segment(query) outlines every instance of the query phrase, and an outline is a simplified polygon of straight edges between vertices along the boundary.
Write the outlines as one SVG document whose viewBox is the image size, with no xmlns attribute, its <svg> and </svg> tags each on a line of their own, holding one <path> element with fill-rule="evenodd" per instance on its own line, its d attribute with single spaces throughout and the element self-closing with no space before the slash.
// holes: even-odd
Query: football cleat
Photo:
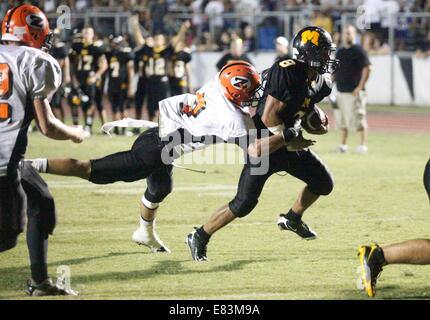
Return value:
<svg viewBox="0 0 430 320">
<path fill-rule="evenodd" d="M 316 239 L 317 235 L 314 231 L 309 228 L 303 221 L 296 222 L 291 220 L 287 218 L 286 214 L 281 214 L 277 222 L 278 226 L 281 230 L 286 230 L 291 231 L 295 233 L 305 240 L 312 240 Z"/>
<path fill-rule="evenodd" d="M 187 235 L 186 242 L 190 249 L 191 253 L 193 259 L 198 262 L 202 261 L 206 261 L 208 260 L 207 255 L 207 246 L 208 242 L 203 240 L 196 231 L 194 231 Z"/>
<path fill-rule="evenodd" d="M 26 293 L 30 296 L 53 296 L 66 295 L 77 296 L 79 293 L 69 288 L 63 288 L 58 285 L 53 283 L 51 279 L 48 278 L 40 284 L 36 284 L 33 280 L 28 280 Z"/>
<path fill-rule="evenodd" d="M 342 144 L 340 145 L 333 150 L 334 153 L 346 153 L 348 150 L 348 145 Z"/>
<path fill-rule="evenodd" d="M 360 154 L 367 154 L 368 152 L 368 147 L 364 145 L 361 145 L 357 147 L 355 151 L 355 153 Z"/>
<path fill-rule="evenodd" d="M 145 226 L 141 224 L 141 226 L 134 232 L 132 236 L 132 240 L 138 244 L 146 246 L 153 252 L 163 252 L 169 253 L 171 252 L 167 246 L 165 246 L 155 231 L 155 220 L 154 223 L 150 225 Z"/>
<path fill-rule="evenodd" d="M 90 137 L 92 134 L 92 129 L 89 125 L 85 125 L 84 128 L 85 133 L 85 137 Z"/>
<path fill-rule="evenodd" d="M 362 281 L 364 288 L 366 292 L 369 297 L 374 297 L 376 293 L 376 283 L 379 276 L 383 269 L 384 261 L 382 250 L 377 244 L 372 244 L 369 246 L 364 245 L 359 247 L 358 254 L 359 259 L 362 273 Z"/>
</svg>

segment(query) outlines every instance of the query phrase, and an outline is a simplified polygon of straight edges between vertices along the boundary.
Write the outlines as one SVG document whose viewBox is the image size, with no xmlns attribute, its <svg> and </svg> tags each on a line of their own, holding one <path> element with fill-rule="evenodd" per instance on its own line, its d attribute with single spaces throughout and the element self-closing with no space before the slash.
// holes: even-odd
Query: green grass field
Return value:
<svg viewBox="0 0 430 320">
<path fill-rule="evenodd" d="M 72 286 L 80 292 L 79 299 L 366 299 L 365 294 L 356 289 L 358 261 L 356 255 L 358 245 L 374 241 L 383 244 L 414 238 L 430 237 L 430 207 L 422 183 L 423 168 L 429 156 L 430 135 L 371 133 L 369 141 L 369 154 L 365 156 L 350 154 L 334 154 L 330 152 L 337 143 L 337 132 L 330 132 L 327 136 L 319 137 L 315 149 L 331 168 L 336 181 L 335 189 L 331 195 L 320 199 L 305 215 L 305 221 L 320 235 L 317 240 L 306 242 L 291 233 L 279 231 L 276 224 L 278 214 L 289 209 L 303 183 L 289 176 L 273 176 L 266 185 L 258 205 L 251 215 L 235 222 L 214 236 L 210 243 L 208 253 L 210 261 L 203 263 L 194 262 L 184 241 L 186 235 L 194 226 L 201 225 L 215 208 L 227 202 L 234 196 L 241 165 L 196 165 L 192 168 L 207 169 L 206 175 L 175 169 L 175 190 L 160 207 L 157 226 L 159 235 L 172 250 L 172 254 L 154 254 L 131 241 L 131 236 L 138 224 L 138 202 L 145 188 L 145 181 L 130 184 L 118 183 L 101 187 L 79 179 L 44 175 L 57 202 L 59 221 L 56 231 L 50 242 L 49 265 L 51 277 L 56 278 L 57 267 L 64 265 L 70 267 Z M 81 145 L 49 140 L 38 134 L 31 134 L 27 157 L 74 157 L 82 159 L 92 158 L 128 148 L 135 138 L 95 136 Z M 430 266 L 387 266 L 380 279 L 377 295 L 380 299 L 430 298 Z M 0 255 L 0 299 L 26 299 L 24 291 L 29 272 L 25 235 L 21 235 L 18 248 Z"/>
</svg>

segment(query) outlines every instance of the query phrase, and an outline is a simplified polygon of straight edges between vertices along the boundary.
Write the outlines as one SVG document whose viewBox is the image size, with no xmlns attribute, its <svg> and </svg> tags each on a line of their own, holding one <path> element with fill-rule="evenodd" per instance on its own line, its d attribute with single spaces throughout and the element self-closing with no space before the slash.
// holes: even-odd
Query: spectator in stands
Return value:
<svg viewBox="0 0 430 320">
<path fill-rule="evenodd" d="M 372 32 L 366 32 L 363 36 L 362 44 L 365 51 L 370 55 L 384 55 L 389 54 L 391 50 L 390 49 L 389 45 L 386 43 L 382 43 L 379 36 L 376 34 Z"/>
<path fill-rule="evenodd" d="M 357 130 L 360 135 L 360 143 L 355 152 L 362 154 L 367 153 L 367 136 L 366 101 L 365 86 L 369 77 L 370 71 L 370 62 L 366 53 L 360 45 L 356 44 L 356 30 L 354 26 L 349 25 L 344 27 L 343 32 L 343 47 L 339 48 L 336 54 L 336 58 L 340 60 L 339 67 L 334 78 L 336 82 L 338 93 L 336 99 L 339 108 L 335 114 L 337 127 L 341 130 L 341 143 L 337 149 L 340 152 L 345 152 L 349 149 L 347 143 L 348 133 L 352 130 Z"/>
<path fill-rule="evenodd" d="M 161 33 L 165 33 L 164 24 L 164 18 L 166 15 L 168 11 L 168 7 L 166 1 L 167 0 L 155 0 L 150 6 L 150 12 L 151 18 L 153 22 L 153 32 L 154 34 Z"/>
<path fill-rule="evenodd" d="M 144 37 L 147 37 L 151 35 L 153 30 L 152 29 L 153 26 L 150 12 L 147 10 L 143 10 L 138 13 L 138 20 L 141 31 Z"/>
<path fill-rule="evenodd" d="M 252 52 L 256 50 L 256 41 L 253 28 L 251 25 L 246 25 L 243 30 L 243 36 L 244 52 Z"/>
<path fill-rule="evenodd" d="M 427 36 L 424 42 L 420 44 L 418 49 L 416 51 L 416 56 L 419 58 L 426 58 L 430 57 L 430 31 L 428 31 L 427 34 Z"/>
<path fill-rule="evenodd" d="M 258 0 L 233 0 L 235 9 L 236 12 L 241 14 L 240 21 L 241 27 L 243 27 L 243 25 L 249 24 L 253 24 L 254 14 L 256 12 L 260 12 L 260 1 Z"/>
<path fill-rule="evenodd" d="M 213 26 L 215 28 L 215 32 L 216 38 L 220 33 L 224 26 L 224 23 L 222 15 L 224 11 L 224 5 L 222 1 L 223 0 L 210 0 L 206 6 L 204 10 L 204 13 L 209 16 L 209 26 Z"/>
<path fill-rule="evenodd" d="M 329 12 L 322 12 L 317 10 L 313 12 L 313 16 L 311 20 L 311 24 L 322 28 L 326 30 L 330 33 L 334 32 L 333 31 L 333 22 L 331 16 L 327 13 Z"/>
<path fill-rule="evenodd" d="M 230 46 L 230 41 L 231 41 L 229 33 L 227 31 L 223 31 L 220 36 L 219 40 L 217 42 L 217 47 L 218 45 L 217 51 L 225 52 L 225 51 L 229 50 Z"/>
<path fill-rule="evenodd" d="M 215 51 L 217 48 L 216 44 L 214 44 L 211 34 L 208 32 L 203 32 L 201 36 L 197 38 L 196 44 L 197 50 L 198 51 Z"/>
<path fill-rule="evenodd" d="M 236 39 L 231 41 L 230 50 L 230 51 L 223 56 L 221 58 L 216 65 L 217 69 L 220 70 L 223 66 L 232 61 L 239 60 L 243 60 L 252 63 L 248 56 L 247 55 L 243 53 L 243 43 L 242 39 Z"/>
<path fill-rule="evenodd" d="M 290 59 L 293 57 L 292 56 L 289 51 L 289 42 L 286 37 L 281 36 L 277 38 L 276 39 L 275 44 L 277 56 L 276 59 L 279 60 Z"/>
</svg>

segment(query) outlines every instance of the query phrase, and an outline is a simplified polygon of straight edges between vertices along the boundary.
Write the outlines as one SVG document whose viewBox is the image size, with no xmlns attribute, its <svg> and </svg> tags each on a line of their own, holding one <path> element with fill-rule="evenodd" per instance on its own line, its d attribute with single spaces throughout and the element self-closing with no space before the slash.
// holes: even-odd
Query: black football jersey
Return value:
<svg viewBox="0 0 430 320">
<path fill-rule="evenodd" d="M 123 85 L 128 83 L 128 77 L 127 66 L 128 62 L 134 59 L 133 53 L 131 48 L 122 48 L 118 50 L 114 50 L 106 53 L 107 63 L 108 61 L 108 66 L 109 88 L 111 89 L 116 87 L 120 87 Z"/>
<path fill-rule="evenodd" d="M 94 44 L 86 45 L 81 42 L 77 42 L 72 45 L 72 55 L 74 58 L 74 62 L 76 70 L 76 75 L 78 80 L 81 84 L 86 82 L 88 77 L 90 73 L 97 71 L 98 67 L 98 61 L 101 56 L 105 54 L 105 50 L 103 46 Z"/>
<path fill-rule="evenodd" d="M 175 80 L 178 82 L 185 79 L 186 72 L 185 65 L 191 61 L 192 57 L 190 53 L 184 50 L 180 51 L 172 54 L 171 59 L 171 65 L 170 76 L 171 80 Z"/>
<path fill-rule="evenodd" d="M 297 119 L 301 118 L 312 105 L 320 101 L 331 93 L 331 81 L 329 77 L 320 75 L 313 81 L 309 82 L 304 63 L 293 59 L 282 59 L 276 61 L 270 69 L 263 71 L 262 75 L 264 86 L 264 94 L 262 100 L 258 103 L 257 111 L 260 116 L 263 114 L 267 95 L 270 95 L 278 100 L 283 101 L 286 105 L 280 116 L 287 128 L 294 126 Z"/>
<path fill-rule="evenodd" d="M 145 45 L 138 49 L 135 53 L 135 64 L 138 69 L 138 73 L 140 77 L 144 77 L 153 81 L 161 80 L 165 81 L 168 75 L 168 70 L 169 62 L 174 50 L 172 46 L 168 46 L 161 48 L 156 48 Z"/>
<path fill-rule="evenodd" d="M 69 54 L 69 50 L 65 43 L 63 42 L 58 42 L 52 47 L 50 52 L 53 58 L 54 57 L 58 62 L 58 60 L 65 59 Z"/>
</svg>

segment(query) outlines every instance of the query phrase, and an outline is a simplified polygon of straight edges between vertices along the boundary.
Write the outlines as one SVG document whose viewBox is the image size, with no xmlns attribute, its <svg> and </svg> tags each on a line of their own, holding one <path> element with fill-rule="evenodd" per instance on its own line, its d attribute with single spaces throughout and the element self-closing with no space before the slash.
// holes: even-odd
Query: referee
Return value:
<svg viewBox="0 0 430 320">
<path fill-rule="evenodd" d="M 355 27 L 351 25 L 347 25 L 343 30 L 343 46 L 336 52 L 336 58 L 340 60 L 339 67 L 334 78 L 337 85 L 337 103 L 339 109 L 335 111 L 336 124 L 341 132 L 341 142 L 336 150 L 343 153 L 348 150 L 347 140 L 349 131 L 358 131 L 360 135 L 360 144 L 356 150 L 357 153 L 364 154 L 368 151 L 367 144 L 367 137 L 368 127 L 366 117 L 366 99 L 365 86 L 370 74 L 370 62 L 367 54 L 359 44 L 356 44 L 357 33 Z"/>
</svg>

